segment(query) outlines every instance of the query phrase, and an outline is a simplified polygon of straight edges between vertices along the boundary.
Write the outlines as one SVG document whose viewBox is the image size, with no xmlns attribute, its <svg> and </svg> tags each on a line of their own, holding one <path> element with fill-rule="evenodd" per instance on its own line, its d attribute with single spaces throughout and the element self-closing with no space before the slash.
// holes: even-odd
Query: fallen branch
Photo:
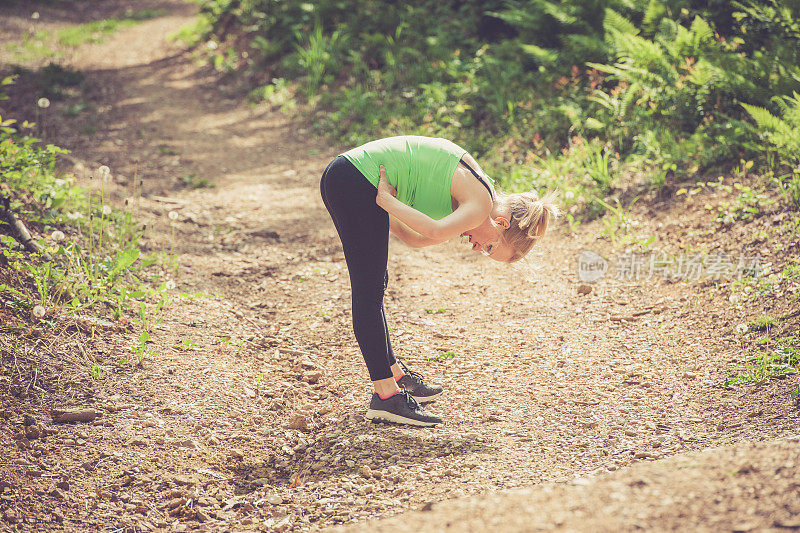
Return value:
<svg viewBox="0 0 800 533">
<path fill-rule="evenodd" d="M 51 409 L 51 415 L 54 422 L 91 422 L 101 414 L 93 409 Z"/>
<path fill-rule="evenodd" d="M 10 200 L 6 197 L 0 195 L 0 218 L 8 224 L 14 237 L 29 251 L 35 252 L 41 254 L 45 261 L 52 261 L 52 256 L 41 247 L 33 238 L 23 222 L 19 220 L 10 208 Z"/>
</svg>

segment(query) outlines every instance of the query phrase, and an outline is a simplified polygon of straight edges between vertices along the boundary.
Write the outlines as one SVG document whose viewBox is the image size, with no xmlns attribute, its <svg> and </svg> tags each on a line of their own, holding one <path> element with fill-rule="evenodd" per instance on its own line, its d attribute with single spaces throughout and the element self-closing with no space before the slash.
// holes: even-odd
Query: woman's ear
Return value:
<svg viewBox="0 0 800 533">
<path fill-rule="evenodd" d="M 500 226 L 504 229 L 509 229 L 510 227 L 510 223 L 508 219 L 504 217 L 500 216 L 496 216 L 498 217 L 494 217 L 494 221 Z"/>
</svg>

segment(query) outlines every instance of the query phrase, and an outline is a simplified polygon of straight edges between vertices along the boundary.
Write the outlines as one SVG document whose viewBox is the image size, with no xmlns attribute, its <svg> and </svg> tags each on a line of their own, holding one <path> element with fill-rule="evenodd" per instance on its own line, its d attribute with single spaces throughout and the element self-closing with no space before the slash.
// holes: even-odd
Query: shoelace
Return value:
<svg viewBox="0 0 800 533">
<path fill-rule="evenodd" d="M 407 403 L 413 410 L 417 410 L 422 409 L 420 405 L 409 392 L 401 389 L 401 394 L 403 394 Z"/>
<path fill-rule="evenodd" d="M 401 367 L 404 373 L 409 376 L 415 381 L 419 383 L 423 383 L 423 377 L 421 373 L 415 371 L 411 371 L 405 364 L 400 361 L 397 362 Z"/>
</svg>

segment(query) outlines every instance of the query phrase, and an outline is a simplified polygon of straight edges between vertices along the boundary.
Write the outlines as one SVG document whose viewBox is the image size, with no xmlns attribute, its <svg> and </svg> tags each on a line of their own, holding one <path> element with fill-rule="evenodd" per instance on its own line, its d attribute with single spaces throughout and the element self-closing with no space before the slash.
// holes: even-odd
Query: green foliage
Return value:
<svg viewBox="0 0 800 533">
<path fill-rule="evenodd" d="M 154 18 L 163 14 L 162 10 L 147 9 L 138 11 L 130 11 L 119 17 L 98 20 L 78 25 L 66 27 L 57 31 L 56 36 L 59 42 L 63 46 L 76 47 L 86 43 L 100 43 L 109 35 L 123 28 L 135 25 L 142 21 Z"/>
<path fill-rule="evenodd" d="M 592 197 L 605 198 L 628 184 L 616 177 L 627 167 L 644 168 L 656 188 L 664 185 L 668 174 L 683 178 L 745 158 L 762 163 L 767 159 L 760 136 L 769 143 L 771 156 L 797 167 L 797 97 L 800 87 L 800 8 L 796 2 L 690 2 L 686 0 L 467 0 L 453 4 L 426 0 L 392 4 L 375 0 L 305 2 L 301 0 L 199 0 L 203 20 L 209 23 L 204 49 L 219 70 L 241 72 L 259 87 L 251 93 L 289 112 L 299 107 L 309 112 L 315 126 L 342 145 L 353 145 L 381 135 L 414 134 L 449 137 L 480 157 L 488 171 L 502 173 L 501 183 L 507 191 L 547 186 L 572 195 L 566 202 L 574 215 L 591 218 L 604 210 Z M 800 177 L 779 180 L 784 194 L 800 202 Z"/>
<path fill-rule="evenodd" d="M 769 330 L 775 327 L 776 323 L 776 318 L 769 316 L 765 311 L 759 318 L 747 324 L 749 331 L 762 331 L 769 332 Z"/>
<path fill-rule="evenodd" d="M 32 313 L 41 318 L 41 306 L 47 319 L 36 323 L 37 327 L 55 324 L 61 317 L 109 313 L 115 319 L 137 321 L 146 337 L 140 335 L 138 346 L 132 349 L 137 363 L 156 353 L 147 346 L 153 326 L 161 320 L 160 312 L 172 303 L 164 281 L 154 290 L 150 284 L 158 278 L 145 271 L 157 262 L 157 257 L 142 257 L 139 242 L 145 229 L 137 223 L 131 205 L 126 204 L 124 209 L 115 209 L 108 204 L 103 183 L 109 174 L 109 169 L 101 167 L 96 175 L 102 180 L 99 196 L 75 186 L 74 176 L 56 172 L 56 156 L 68 152 L 53 145 L 43 145 L 36 137 L 23 133 L 33 125 L 0 118 L 0 174 L 2 178 L 0 193 L 9 200 L 11 210 L 24 220 L 34 235 L 44 235 L 38 242 L 52 256 L 52 260 L 26 251 L 11 235 L 10 227 L 0 221 L 0 272 L 5 283 L 0 286 L 0 304 L 23 321 L 30 319 Z M 92 367 L 89 372 L 96 379 L 103 379 L 105 369 Z M 138 306 L 138 314 L 132 315 L 129 310 L 134 301 Z"/>
<path fill-rule="evenodd" d="M 88 43 L 100 43 L 109 35 L 122 28 L 128 27 L 159 16 L 163 14 L 163 10 L 145 9 L 137 11 L 129 11 L 117 17 L 98 20 L 78 25 L 69 25 L 58 30 L 54 33 L 43 30 L 36 29 L 35 25 L 23 35 L 20 41 L 6 45 L 6 49 L 11 53 L 12 62 L 19 63 L 25 63 L 63 56 L 57 47 L 75 47 Z"/>
<path fill-rule="evenodd" d="M 726 386 L 743 383 L 756 382 L 766 379 L 797 374 L 800 369 L 800 338 L 793 336 L 782 337 L 774 339 L 767 335 L 757 340 L 758 351 L 747 359 L 746 364 L 734 373 L 728 376 L 725 382 Z M 800 396 L 800 385 L 792 391 L 792 396 Z"/>
<path fill-rule="evenodd" d="M 742 105 L 758 125 L 763 137 L 772 147 L 779 156 L 781 161 L 790 166 L 794 176 L 800 174 L 800 96 L 799 92 L 793 92 L 792 96 L 776 96 L 771 100 L 780 111 L 780 117 L 773 114 L 766 108 L 744 103 Z"/>
<path fill-rule="evenodd" d="M 455 357 L 455 351 L 449 350 L 444 352 L 434 355 L 429 358 L 429 361 L 442 362 L 447 362 L 453 360 Z"/>
</svg>

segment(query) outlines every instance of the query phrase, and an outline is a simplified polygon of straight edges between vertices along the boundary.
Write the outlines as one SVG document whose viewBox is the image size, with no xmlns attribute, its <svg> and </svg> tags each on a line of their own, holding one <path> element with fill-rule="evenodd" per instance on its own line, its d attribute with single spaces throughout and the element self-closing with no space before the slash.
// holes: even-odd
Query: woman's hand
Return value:
<svg viewBox="0 0 800 533">
<path fill-rule="evenodd" d="M 389 184 L 386 173 L 386 168 L 382 165 L 380 165 L 379 170 L 380 178 L 377 191 L 376 202 L 378 205 L 382 205 L 383 200 L 389 197 L 396 197 L 397 191 L 394 187 Z"/>
</svg>

